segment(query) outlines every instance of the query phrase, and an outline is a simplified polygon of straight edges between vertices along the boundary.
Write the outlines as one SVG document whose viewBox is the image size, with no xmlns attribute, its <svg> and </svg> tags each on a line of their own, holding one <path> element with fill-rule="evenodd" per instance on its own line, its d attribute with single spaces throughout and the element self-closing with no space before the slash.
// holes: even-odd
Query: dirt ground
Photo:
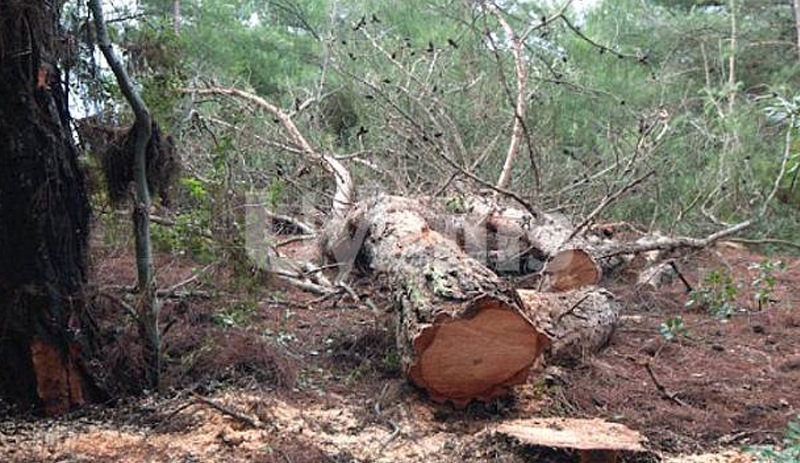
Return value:
<svg viewBox="0 0 800 463">
<path fill-rule="evenodd" d="M 113 360 L 108 368 L 93 370 L 98 382 L 108 393 L 107 401 L 58 419 L 37 418 L 0 404 L 0 461 L 19 462 L 538 462 L 577 462 L 578 454 L 524 445 L 491 430 L 507 420 L 534 417 L 600 418 L 624 424 L 646 436 L 648 452 L 622 455 L 625 462 L 745 463 L 752 460 L 738 450 L 747 445 L 780 442 L 782 428 L 800 412 L 800 296 L 793 290 L 800 282 L 800 259 L 785 258 L 770 305 L 755 311 L 751 291 L 744 291 L 731 318 L 719 321 L 701 309 L 687 309 L 685 287 L 679 280 L 657 291 L 632 286 L 624 274 L 608 285 L 624 303 L 623 318 L 608 348 L 573 365 L 554 366 L 532 372 L 527 384 L 517 387 L 510 397 L 460 410 L 446 404 L 435 404 L 403 380 L 395 351 L 391 309 L 386 289 L 371 281 L 355 285 L 360 301 L 348 297 L 321 299 L 269 281 L 236 280 L 228 269 L 202 265 L 181 256 L 158 255 L 158 285 L 168 289 L 203 269 L 204 273 L 164 301 L 165 392 L 143 394 L 137 383 L 141 368 L 133 329 L 102 293 L 134 282 L 133 259 L 128 253 L 107 251 L 95 259 L 93 284 L 98 288 L 94 311 L 98 327 L 106 342 L 102 355 Z M 728 269 L 745 290 L 756 274 L 749 266 L 765 259 L 738 246 L 720 246 L 678 260 L 678 267 L 691 285 L 715 269 Z M 679 314 L 688 332 L 669 342 L 656 330 L 660 323 Z"/>
</svg>

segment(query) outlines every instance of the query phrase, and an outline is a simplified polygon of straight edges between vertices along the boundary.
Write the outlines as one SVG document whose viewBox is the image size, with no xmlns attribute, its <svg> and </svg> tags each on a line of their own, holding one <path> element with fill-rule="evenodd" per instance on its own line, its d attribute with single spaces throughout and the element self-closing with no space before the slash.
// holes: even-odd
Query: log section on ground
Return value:
<svg viewBox="0 0 800 463">
<path fill-rule="evenodd" d="M 494 431 L 501 435 L 513 437 L 524 445 L 529 445 L 579 451 L 581 463 L 617 463 L 619 452 L 645 452 L 643 444 L 648 440 L 639 433 L 621 424 L 608 422 L 600 419 L 541 418 L 523 419 L 502 423 L 494 427 Z"/>
<path fill-rule="evenodd" d="M 338 262 L 356 262 L 361 270 L 386 275 L 391 283 L 397 314 L 397 340 L 406 374 L 417 385 L 427 390 L 434 400 L 449 401 L 461 406 L 472 400 L 487 400 L 506 393 L 509 386 L 525 381 L 529 370 L 548 343 L 547 338 L 537 330 L 515 291 L 481 263 L 465 254 L 457 244 L 429 227 L 426 209 L 417 201 L 393 196 L 379 196 L 360 203 L 341 221 L 329 224 L 321 241 L 324 254 Z"/>
<path fill-rule="evenodd" d="M 580 249 L 567 249 L 556 254 L 548 261 L 543 271 L 545 278 L 545 287 L 552 291 L 561 292 L 598 284 L 602 276 L 602 270 L 595 260 L 587 251 Z"/>
<path fill-rule="evenodd" d="M 552 344 L 548 354 L 548 362 L 560 362 L 581 359 L 587 354 L 597 352 L 609 342 L 619 317 L 621 306 L 613 294 L 603 288 L 587 287 L 576 290 L 557 293 L 545 293 L 529 290 L 517 290 L 530 318 L 537 320 L 537 326 L 550 337 Z"/>
</svg>

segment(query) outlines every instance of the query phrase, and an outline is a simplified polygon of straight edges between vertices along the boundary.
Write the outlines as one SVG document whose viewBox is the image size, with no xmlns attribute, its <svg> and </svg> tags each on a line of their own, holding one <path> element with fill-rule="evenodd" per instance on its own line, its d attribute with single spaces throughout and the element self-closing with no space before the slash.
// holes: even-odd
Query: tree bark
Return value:
<svg viewBox="0 0 800 463">
<path fill-rule="evenodd" d="M 77 162 L 77 153 L 69 128 L 69 118 L 65 92 L 57 66 L 58 20 L 62 2 L 2 1 L 0 5 L 0 83 L 0 152 L 0 372 L 0 395 L 24 407 L 38 407 L 48 414 L 59 414 L 84 403 L 87 381 L 80 368 L 81 358 L 79 344 L 89 333 L 80 330 L 90 212 L 82 173 Z"/>
<path fill-rule="evenodd" d="M 618 256 L 607 259 L 600 258 L 598 250 L 603 243 L 598 239 L 593 241 L 583 236 L 573 236 L 574 228 L 567 218 L 559 215 L 541 213 L 537 218 L 520 209 L 499 206 L 484 198 L 472 198 L 465 203 L 466 214 L 432 221 L 437 230 L 457 238 L 456 240 L 468 254 L 481 260 L 498 273 L 525 274 L 540 271 L 545 280 L 533 282 L 533 288 L 550 291 L 566 291 L 599 284 L 605 270 L 612 270 L 624 260 Z"/>
<path fill-rule="evenodd" d="M 619 317 L 621 306 L 613 294 L 604 289 L 595 287 L 585 287 L 580 289 L 558 293 L 545 293 L 529 290 L 518 290 L 519 295 L 530 318 L 537 320 L 537 327 L 547 334 L 552 343 L 548 353 L 548 362 L 566 362 L 583 359 L 587 354 L 593 354 L 607 345 L 610 340 Z"/>
<path fill-rule="evenodd" d="M 800 0 L 792 0 L 792 7 L 794 24 L 796 45 L 796 52 L 800 61 Z"/>
<path fill-rule="evenodd" d="M 472 400 L 487 400 L 506 393 L 509 386 L 526 381 L 529 370 L 549 341 L 535 328 L 535 322 L 524 308 L 516 292 L 486 267 L 464 253 L 457 244 L 432 229 L 426 219 L 427 212 L 418 202 L 400 197 L 380 196 L 361 203 L 342 220 L 328 226 L 321 241 L 325 255 L 348 268 L 355 263 L 360 269 L 386 275 L 391 283 L 397 314 L 397 340 L 406 375 L 417 385 L 426 390 L 435 401 L 451 401 L 460 407 Z"/>
</svg>

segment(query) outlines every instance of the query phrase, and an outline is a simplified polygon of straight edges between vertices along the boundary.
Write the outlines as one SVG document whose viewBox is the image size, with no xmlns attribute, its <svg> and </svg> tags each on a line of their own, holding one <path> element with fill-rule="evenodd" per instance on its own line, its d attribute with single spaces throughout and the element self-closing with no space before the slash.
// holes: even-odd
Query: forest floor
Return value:
<svg viewBox="0 0 800 463">
<path fill-rule="evenodd" d="M 531 417 L 597 417 L 624 424 L 646 436 L 648 453 L 623 455 L 624 462 L 751 462 L 739 449 L 754 444 L 779 443 L 786 423 L 800 415 L 800 294 L 800 258 L 783 258 L 787 269 L 775 273 L 777 280 L 772 303 L 756 311 L 749 286 L 757 272 L 749 267 L 765 258 L 738 246 L 721 245 L 680 259 L 677 265 L 692 285 L 713 270 L 727 269 L 743 289 L 732 317 L 720 321 L 701 309 L 686 309 L 686 287 L 679 281 L 659 290 L 632 287 L 624 274 L 607 285 L 624 303 L 623 317 L 609 347 L 572 365 L 533 371 L 527 384 L 516 387 L 510 397 L 487 404 L 472 404 L 461 411 L 448 404 L 436 404 L 403 380 L 394 346 L 391 305 L 379 283 L 363 281 L 353 285 L 361 301 L 346 297 L 323 299 L 274 282 L 234 279 L 229 268 L 201 265 L 185 257 L 159 253 L 157 261 L 159 287 L 167 288 L 185 281 L 201 268 L 204 273 L 164 301 L 165 392 L 135 395 L 140 366 L 135 330 L 114 305 L 97 300 L 94 315 L 99 330 L 107 341 L 103 353 L 111 368 L 94 374 L 109 395 L 105 404 L 90 406 L 59 419 L 46 419 L 0 410 L 0 461 L 15 462 L 486 462 L 577 462 L 577 455 L 521 444 L 490 430 L 501 421 Z M 100 289 L 133 284 L 135 278 L 131 253 L 106 249 L 94 256 L 92 283 Z M 663 321 L 682 315 L 687 333 L 669 342 L 656 329 Z"/>
</svg>

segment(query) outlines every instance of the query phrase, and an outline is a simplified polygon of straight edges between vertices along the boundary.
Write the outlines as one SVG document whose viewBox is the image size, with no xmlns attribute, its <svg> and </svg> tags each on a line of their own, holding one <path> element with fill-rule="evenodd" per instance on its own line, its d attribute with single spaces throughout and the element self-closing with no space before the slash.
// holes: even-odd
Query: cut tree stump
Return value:
<svg viewBox="0 0 800 463">
<path fill-rule="evenodd" d="M 358 204 L 340 221 L 329 224 L 321 240 L 324 255 L 338 263 L 354 263 L 363 270 L 383 274 L 389 279 L 397 312 L 397 340 L 403 366 L 408 377 L 437 401 L 450 401 L 460 407 L 473 400 L 487 400 L 507 393 L 509 386 L 525 382 L 529 370 L 548 343 L 547 337 L 537 329 L 531 316 L 536 314 L 524 308 L 517 292 L 481 263 L 465 254 L 457 244 L 431 228 L 426 218 L 429 214 L 419 202 L 400 197 L 382 195 Z"/>
<path fill-rule="evenodd" d="M 581 463 L 617 463 L 619 452 L 645 452 L 642 444 L 647 441 L 645 437 L 621 424 L 608 422 L 600 419 L 539 418 L 516 420 L 499 424 L 493 429 L 496 433 L 514 438 L 522 444 L 543 447 L 577 450 L 581 458 Z"/>
</svg>

